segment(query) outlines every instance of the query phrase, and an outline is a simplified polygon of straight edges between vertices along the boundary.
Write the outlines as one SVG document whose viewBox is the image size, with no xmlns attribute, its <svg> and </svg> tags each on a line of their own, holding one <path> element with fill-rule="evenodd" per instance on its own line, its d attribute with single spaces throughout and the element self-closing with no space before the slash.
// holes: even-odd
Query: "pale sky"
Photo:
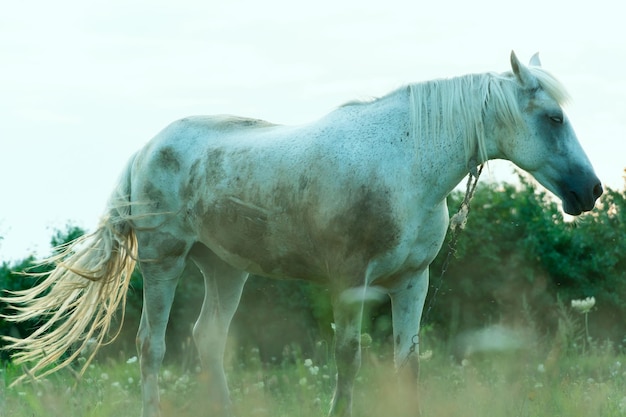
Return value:
<svg viewBox="0 0 626 417">
<path fill-rule="evenodd" d="M 468 73 L 509 70 L 509 55 L 512 48 L 524 62 L 539 50 L 544 67 L 561 79 L 575 100 L 566 110 L 603 184 L 622 189 L 626 153 L 626 33 L 620 0 L 584 2 L 534 0 L 506 3 L 500 0 L 448 1 L 408 1 L 320 0 L 303 3 L 292 0 L 180 0 L 174 1 L 152 0 L 36 0 L 5 3 L 0 18 L 0 202 L 0 261 L 22 259 L 32 252 L 46 255 L 51 234 L 71 222 L 92 231 L 126 159 L 171 121 L 187 115 L 225 113 L 266 119 L 276 123 L 293 124 L 314 121 L 345 101 L 382 95 L 404 84 Z M 492 180 L 506 180 L 509 167 L 491 172 Z"/>
</svg>

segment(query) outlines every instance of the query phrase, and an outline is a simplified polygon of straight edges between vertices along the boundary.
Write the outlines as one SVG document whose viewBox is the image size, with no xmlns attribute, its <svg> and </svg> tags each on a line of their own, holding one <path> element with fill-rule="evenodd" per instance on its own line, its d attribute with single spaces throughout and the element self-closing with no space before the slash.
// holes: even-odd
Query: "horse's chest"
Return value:
<svg viewBox="0 0 626 417">
<path fill-rule="evenodd" d="M 436 225 L 429 225 L 428 231 L 425 231 L 423 240 L 417 240 L 411 255 L 411 263 L 415 265 L 419 265 L 420 269 L 428 266 L 436 257 L 440 250 L 444 240 L 446 232 L 446 224 L 440 222 Z"/>
<path fill-rule="evenodd" d="M 448 213 L 446 204 L 443 201 L 442 204 L 436 206 L 430 210 L 424 211 L 420 213 L 416 213 L 416 217 L 413 222 L 415 227 L 407 233 L 411 233 L 411 237 L 408 241 L 406 248 L 408 255 L 402 269 L 421 270 L 427 267 L 432 262 L 439 252 L 444 241 L 448 225 Z"/>
</svg>

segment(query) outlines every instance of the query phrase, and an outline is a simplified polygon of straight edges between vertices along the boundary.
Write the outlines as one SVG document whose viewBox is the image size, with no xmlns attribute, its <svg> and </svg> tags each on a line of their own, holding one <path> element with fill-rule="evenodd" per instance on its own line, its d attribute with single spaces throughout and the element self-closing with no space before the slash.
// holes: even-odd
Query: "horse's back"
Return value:
<svg viewBox="0 0 626 417">
<path fill-rule="evenodd" d="M 191 145 L 196 149 L 215 146 L 217 141 L 231 141 L 235 138 L 243 136 L 252 136 L 265 130 L 271 129 L 273 130 L 280 129 L 281 125 L 274 124 L 264 120 L 230 115 L 208 115 L 204 116 L 192 116 L 180 119 L 171 123 L 155 136 L 144 148 L 144 152 L 150 148 L 167 147 L 182 148 Z"/>
<path fill-rule="evenodd" d="M 279 126 L 279 125 L 260 119 L 237 116 L 224 114 L 224 115 L 193 116 L 181 119 L 172 124 L 177 124 L 191 126 L 195 126 L 199 128 L 210 129 L 221 132 L 242 129 L 248 129 L 272 127 Z"/>
<path fill-rule="evenodd" d="M 181 119 L 171 123 L 160 132 L 139 151 L 134 158 L 133 169 L 133 177 L 135 188 L 151 184 L 156 186 L 158 181 L 164 187 L 176 185 L 180 181 L 184 181 L 202 163 L 222 157 L 224 153 L 233 152 L 238 148 L 247 147 L 259 141 L 254 139 L 261 136 L 260 132 L 270 129 L 274 130 L 281 127 L 263 120 L 226 115 L 194 116 Z"/>
</svg>

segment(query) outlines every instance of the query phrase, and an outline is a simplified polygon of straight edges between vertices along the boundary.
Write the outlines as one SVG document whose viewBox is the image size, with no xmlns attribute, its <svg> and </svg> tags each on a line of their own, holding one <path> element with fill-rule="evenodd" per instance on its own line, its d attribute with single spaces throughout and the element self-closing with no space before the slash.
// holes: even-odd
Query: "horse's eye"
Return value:
<svg viewBox="0 0 626 417">
<path fill-rule="evenodd" d="M 561 116 L 551 116 L 549 117 L 551 121 L 558 124 L 562 124 L 563 122 L 563 117 Z"/>
</svg>

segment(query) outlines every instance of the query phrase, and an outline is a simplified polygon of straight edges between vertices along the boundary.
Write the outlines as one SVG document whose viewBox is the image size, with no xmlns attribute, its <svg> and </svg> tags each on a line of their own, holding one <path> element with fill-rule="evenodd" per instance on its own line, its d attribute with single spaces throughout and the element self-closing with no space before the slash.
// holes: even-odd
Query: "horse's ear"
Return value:
<svg viewBox="0 0 626 417">
<path fill-rule="evenodd" d="M 513 50 L 511 53 L 511 65 L 513 72 L 519 81 L 521 85 L 527 88 L 533 88 L 537 87 L 537 81 L 528 68 L 522 64 L 517 57 Z"/>
<path fill-rule="evenodd" d="M 541 62 L 539 56 L 539 51 L 532 56 L 530 60 L 529 65 L 539 67 L 541 67 Z"/>
</svg>

